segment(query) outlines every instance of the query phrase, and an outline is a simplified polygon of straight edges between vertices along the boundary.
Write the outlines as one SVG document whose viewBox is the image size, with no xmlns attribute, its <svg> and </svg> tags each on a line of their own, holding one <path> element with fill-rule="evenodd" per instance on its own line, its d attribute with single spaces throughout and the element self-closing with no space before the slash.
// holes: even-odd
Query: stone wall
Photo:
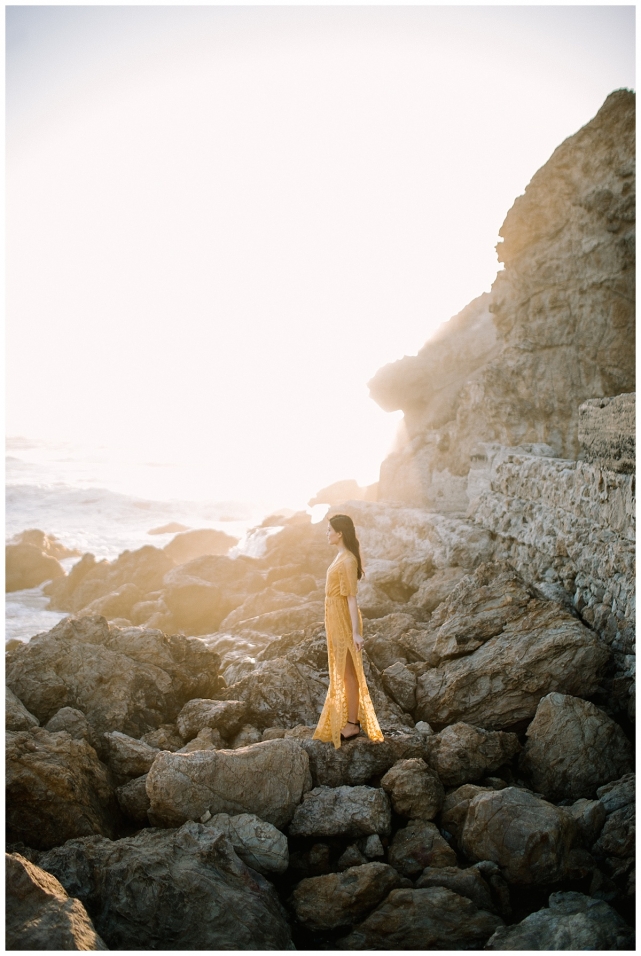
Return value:
<svg viewBox="0 0 641 956">
<path fill-rule="evenodd" d="M 495 557 L 505 559 L 545 593 L 570 605 L 612 650 L 612 669 L 603 688 L 608 690 L 610 707 L 617 713 L 626 708 L 631 717 L 633 712 L 635 645 L 635 475 L 612 469 L 613 458 L 579 461 L 515 453 L 507 448 L 495 453 L 488 480 L 488 488 L 477 497 L 469 518 L 494 536 Z M 591 428 L 584 433 L 589 448 L 612 452 L 612 443 L 607 441 L 612 418 L 601 415 L 602 430 L 598 428 L 599 416 L 589 412 Z M 629 423 L 632 395 L 613 401 L 614 408 L 626 407 Z"/>
</svg>

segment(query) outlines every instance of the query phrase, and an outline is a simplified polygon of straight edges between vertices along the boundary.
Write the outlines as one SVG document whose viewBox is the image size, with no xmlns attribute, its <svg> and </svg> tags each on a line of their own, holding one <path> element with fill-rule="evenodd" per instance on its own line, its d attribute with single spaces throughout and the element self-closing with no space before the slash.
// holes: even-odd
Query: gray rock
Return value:
<svg viewBox="0 0 641 956">
<path fill-rule="evenodd" d="M 597 797 L 603 805 L 607 815 L 635 801 L 635 774 L 631 773 L 625 775 L 620 779 L 605 785 L 597 789 Z"/>
<path fill-rule="evenodd" d="M 223 619 L 244 601 L 248 595 L 264 588 L 264 582 L 256 567 L 256 563 L 253 559 L 242 556 L 236 560 L 220 555 L 208 555 L 194 559 L 167 572 L 163 580 L 163 597 L 177 629 L 190 634 L 207 634 L 216 632 Z"/>
<path fill-rule="evenodd" d="M 69 733 L 71 737 L 78 740 L 83 739 L 92 746 L 96 746 L 95 738 L 88 721 L 85 715 L 77 709 L 70 707 L 63 707 L 46 724 L 45 729 L 51 733 L 56 733 L 62 731 Z"/>
<path fill-rule="evenodd" d="M 501 565 L 487 564 L 463 581 L 437 612 L 444 619 L 439 632 L 443 640 L 436 659 L 438 666 L 431 667 L 418 679 L 416 716 L 437 728 L 463 721 L 474 726 L 492 730 L 502 730 L 533 716 L 542 697 L 553 691 L 587 695 L 596 690 L 602 669 L 609 655 L 597 636 L 557 603 L 537 599 L 533 593 L 526 602 L 528 591 L 521 578 L 511 569 L 503 570 Z"/>
<path fill-rule="evenodd" d="M 397 831 L 388 850 L 388 862 L 404 876 L 413 878 L 427 867 L 446 867 L 457 866 L 456 854 L 433 823 L 416 819 L 404 828 Z"/>
<path fill-rule="evenodd" d="M 275 725 L 291 728 L 299 724 L 315 725 L 319 717 L 327 690 L 326 685 L 314 680 L 308 680 L 303 667 L 293 663 L 283 657 L 258 663 L 247 676 L 228 687 L 220 696 L 243 701 L 247 704 L 247 716 L 253 725 L 263 728 Z"/>
<path fill-rule="evenodd" d="M 6 853 L 6 946 L 8 950 L 106 950 L 107 946 L 97 934 L 84 906 L 79 900 L 70 898 L 61 884 L 56 878 L 20 855 Z"/>
<path fill-rule="evenodd" d="M 190 753 L 201 750 L 213 750 L 226 749 L 227 745 L 221 736 L 218 730 L 206 727 L 198 732 L 197 736 L 188 742 L 185 746 L 180 748 L 172 752 L 181 753 Z"/>
<path fill-rule="evenodd" d="M 364 855 L 356 844 L 353 844 L 348 846 L 339 858 L 337 862 L 338 870 L 341 872 L 349 868 L 365 864 L 369 861 L 365 855 Z"/>
<path fill-rule="evenodd" d="M 150 807 L 150 801 L 146 789 L 147 774 L 144 774 L 117 788 L 115 792 L 118 803 L 125 816 L 136 822 L 144 825 L 148 824 L 148 817 L 147 812 Z"/>
<path fill-rule="evenodd" d="M 219 813 L 206 820 L 206 827 L 222 833 L 227 837 L 240 859 L 255 870 L 262 874 L 275 873 L 282 873 L 288 868 L 289 856 L 287 837 L 271 824 L 252 814 L 242 814 L 231 816 L 225 813 Z"/>
<path fill-rule="evenodd" d="M 441 808 L 445 797 L 443 786 L 436 773 L 420 758 L 397 761 L 381 780 L 381 786 L 389 796 L 395 812 L 411 819 L 433 820 Z"/>
<path fill-rule="evenodd" d="M 64 707 L 73 707 L 84 713 L 99 744 L 103 733 L 117 730 L 137 739 L 142 735 L 175 718 L 186 700 L 212 692 L 216 689 L 218 657 L 202 641 L 133 627 L 124 629 L 109 626 L 104 618 L 85 617 L 78 619 L 64 619 L 50 631 L 8 652 L 6 663 L 6 681 L 13 691 L 43 724 Z"/>
<path fill-rule="evenodd" d="M 58 878 L 67 891 L 86 905 L 100 934 L 111 949 L 142 950 L 288 950 L 293 948 L 289 929 L 275 891 L 269 882 L 241 861 L 224 835 L 191 821 L 177 830 L 144 829 L 134 836 L 112 842 L 104 839 L 74 840 L 42 856 L 41 865 Z"/>
<path fill-rule="evenodd" d="M 356 786 L 364 784 L 373 777 L 384 773 L 400 759 L 425 756 L 425 740 L 423 735 L 411 732 L 398 732 L 393 734 L 387 734 L 383 742 L 375 743 L 363 736 L 342 744 L 338 750 L 324 742 L 310 739 L 301 742 L 309 757 L 314 786 L 324 786 L 335 787 L 343 785 Z"/>
<path fill-rule="evenodd" d="M 237 700 L 227 700 L 223 701 L 207 699 L 194 699 L 187 702 L 179 714 L 176 722 L 178 731 L 185 742 L 194 738 L 200 730 L 207 728 L 218 729 L 223 737 L 229 737 L 236 733 L 242 724 L 247 710 L 245 703 Z"/>
<path fill-rule="evenodd" d="M 207 810 L 212 814 L 223 812 L 232 814 L 252 813 L 280 828 L 289 822 L 305 791 L 311 784 L 307 755 L 294 739 L 280 739 L 262 742 L 236 751 L 199 751 L 187 754 L 161 752 L 156 758 L 149 772 L 146 785 L 151 804 L 150 819 L 165 826 L 177 826 L 188 820 L 199 820 Z"/>
<path fill-rule="evenodd" d="M 159 750 L 166 750 L 172 752 L 179 750 L 183 746 L 183 741 L 178 732 L 175 724 L 164 724 L 158 728 L 143 735 L 140 740 L 144 743 Z"/>
<path fill-rule="evenodd" d="M 478 909 L 472 901 L 443 887 L 431 887 L 420 889 L 398 889 L 391 892 L 388 897 L 365 921 L 355 928 L 349 936 L 339 941 L 338 946 L 342 949 L 403 950 L 455 950 L 482 949 L 486 941 L 503 922 L 494 914 Z"/>
<path fill-rule="evenodd" d="M 605 872 L 619 887 L 625 895 L 634 896 L 635 834 L 635 805 L 634 801 L 609 814 L 598 839 L 590 850 Z"/>
<path fill-rule="evenodd" d="M 370 836 L 359 841 L 365 856 L 370 859 L 379 858 L 384 856 L 384 849 L 380 838 L 377 833 Z"/>
<path fill-rule="evenodd" d="M 9 687 L 5 687 L 5 703 L 6 729 L 10 731 L 18 731 L 29 730 L 35 727 L 39 726 L 39 720 L 32 714 L 27 709 Z"/>
<path fill-rule="evenodd" d="M 23 841 L 26 845 L 39 849 L 47 849 L 78 836 L 97 834 L 113 837 L 117 807 L 106 767 L 100 762 L 94 749 L 83 740 L 75 740 L 66 733 L 51 734 L 41 727 L 31 731 L 7 732 L 6 763 L 6 818 L 10 842 Z"/>
<path fill-rule="evenodd" d="M 138 777 L 148 772 L 159 750 L 119 732 L 115 731 L 102 735 L 107 747 L 107 761 L 113 772 L 120 777 Z"/>
<path fill-rule="evenodd" d="M 319 787 L 304 795 L 302 804 L 296 808 L 289 830 L 290 836 L 335 836 L 358 837 L 376 833 L 388 836 L 391 826 L 391 812 L 388 799 L 383 790 L 362 786 L 354 787 L 342 786 L 337 788 Z"/>
<path fill-rule="evenodd" d="M 527 730 L 527 741 L 521 762 L 521 770 L 529 776 L 535 789 L 553 800 L 587 798 L 593 797 L 597 788 L 620 777 L 632 769 L 632 747 L 619 725 L 589 701 L 553 692 L 543 698 L 539 704 L 534 718 Z"/>
<path fill-rule="evenodd" d="M 235 750 L 262 741 L 262 733 L 250 724 L 247 724 L 243 726 L 230 743 L 230 748 Z"/>
<path fill-rule="evenodd" d="M 626 950 L 634 948 L 634 932 L 611 906 L 600 900 L 596 900 L 577 892 L 557 892 L 550 895 L 548 907 L 531 914 L 516 925 L 500 927 L 487 943 L 486 950 L 535 950 L 556 951 L 593 950 Z"/>
<path fill-rule="evenodd" d="M 413 711 L 416 704 L 416 675 L 400 660 L 383 670 L 382 679 L 385 690 L 399 705 L 403 710 L 409 712 Z"/>
<path fill-rule="evenodd" d="M 387 896 L 389 892 L 400 885 L 400 875 L 390 866 L 376 862 L 351 867 L 340 873 L 335 873 L 304 879 L 295 887 L 291 900 L 297 919 L 304 925 L 313 930 L 329 930 L 349 926 L 362 919 Z"/>
<path fill-rule="evenodd" d="M 582 798 L 565 809 L 571 814 L 577 825 L 584 846 L 591 847 L 599 836 L 606 819 L 606 812 L 600 800 L 589 800 Z"/>
<path fill-rule="evenodd" d="M 485 730 L 459 722 L 446 728 L 428 740 L 426 760 L 436 772 L 445 786 L 456 786 L 480 779 L 489 772 L 496 770 L 521 750 L 517 734 Z"/>
<path fill-rule="evenodd" d="M 481 874 L 478 868 L 474 866 L 464 869 L 453 866 L 436 867 L 431 866 L 426 868 L 414 884 L 417 889 L 426 887 L 439 886 L 447 888 L 473 901 L 478 908 L 493 911 L 494 907 L 490 887 Z"/>
<path fill-rule="evenodd" d="M 576 846 L 579 837 L 577 826 L 571 814 L 526 791 L 510 787 L 502 790 L 479 793 L 470 801 L 458 839 L 463 852 L 471 860 L 491 860 L 498 864 L 508 882 L 519 884 L 552 883 L 569 876 L 572 864 L 571 850 Z"/>
<path fill-rule="evenodd" d="M 464 824 L 466 815 L 471 801 L 480 793 L 490 792 L 494 789 L 471 784 L 465 784 L 446 795 L 441 814 L 441 825 L 456 838 Z"/>
<path fill-rule="evenodd" d="M 6 561 L 6 577 L 5 590 L 9 592 L 36 587 L 44 582 L 63 577 L 65 572 L 58 560 L 42 551 L 37 547 L 31 544 L 19 544 L 17 545 L 7 545 L 5 549 Z"/>
</svg>

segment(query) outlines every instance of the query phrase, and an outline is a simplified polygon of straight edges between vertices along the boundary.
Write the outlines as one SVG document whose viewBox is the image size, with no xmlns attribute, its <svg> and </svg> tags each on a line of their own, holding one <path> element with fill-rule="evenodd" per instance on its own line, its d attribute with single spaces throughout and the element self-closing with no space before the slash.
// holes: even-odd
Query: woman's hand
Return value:
<svg viewBox="0 0 641 956">
<path fill-rule="evenodd" d="M 363 647 L 363 636 L 359 633 L 353 633 L 353 640 L 357 651 L 362 651 Z"/>
</svg>

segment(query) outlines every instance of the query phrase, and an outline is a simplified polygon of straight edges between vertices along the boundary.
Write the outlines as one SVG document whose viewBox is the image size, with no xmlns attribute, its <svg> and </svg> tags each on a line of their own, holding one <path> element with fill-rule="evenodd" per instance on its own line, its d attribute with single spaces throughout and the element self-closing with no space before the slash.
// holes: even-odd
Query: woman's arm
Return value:
<svg viewBox="0 0 641 956">
<path fill-rule="evenodd" d="M 350 594 L 347 598 L 348 606 L 352 623 L 353 639 L 357 650 L 362 650 L 363 644 L 363 638 L 361 634 L 361 630 L 358 612 L 358 608 L 356 596 Z"/>
</svg>

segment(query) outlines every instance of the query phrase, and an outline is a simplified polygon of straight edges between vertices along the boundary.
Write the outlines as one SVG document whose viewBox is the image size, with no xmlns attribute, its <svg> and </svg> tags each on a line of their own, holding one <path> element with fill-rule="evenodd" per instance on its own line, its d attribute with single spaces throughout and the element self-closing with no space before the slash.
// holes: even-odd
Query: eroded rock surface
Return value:
<svg viewBox="0 0 641 956">
<path fill-rule="evenodd" d="M 404 876 L 413 878 L 427 867 L 449 867 L 457 865 L 456 853 L 442 836 L 434 823 L 421 820 L 413 820 L 405 827 L 397 831 L 388 850 L 388 862 Z"/>
<path fill-rule="evenodd" d="M 290 821 L 305 791 L 311 784 L 307 754 L 295 740 L 281 739 L 261 742 L 235 751 L 198 751 L 185 754 L 161 752 L 156 758 L 147 776 L 146 788 L 150 801 L 150 817 L 157 825 L 178 826 L 188 820 L 198 820 L 207 813 L 253 814 L 280 828 Z"/>
<path fill-rule="evenodd" d="M 253 814 L 240 814 L 231 816 L 225 813 L 218 813 L 211 817 L 205 824 L 208 828 L 224 834 L 230 842 L 240 859 L 259 873 L 283 873 L 288 868 L 289 856 L 287 839 L 283 833 L 274 826 Z"/>
<path fill-rule="evenodd" d="M 112 842 L 104 839 L 74 840 L 42 856 L 41 865 L 59 880 L 67 891 L 84 903 L 102 937 L 111 949 L 169 950 L 292 949 L 290 932 L 277 896 L 270 883 L 240 860 L 224 835 L 196 823 L 187 823 L 178 830 L 145 829 L 134 836 Z"/>
<path fill-rule="evenodd" d="M 184 703 L 194 697 L 210 697 L 216 689 L 218 656 L 201 641 L 177 636 L 167 636 L 159 631 L 109 626 L 104 618 L 64 619 L 50 631 L 8 652 L 6 662 L 6 682 L 25 705 L 44 724 L 63 707 L 73 707 L 85 714 L 99 745 L 102 733 L 118 730 L 135 738 L 176 718 Z"/>
<path fill-rule="evenodd" d="M 432 647 L 433 665 L 418 679 L 416 716 L 437 728 L 461 721 L 490 730 L 506 729 L 534 715 L 541 698 L 552 691 L 587 696 L 597 688 L 601 671 L 610 655 L 594 634 L 559 604 L 536 597 L 516 572 L 506 566 L 486 564 L 462 582 L 435 615 L 441 624 Z M 510 580 L 515 586 L 505 591 Z M 515 594 L 512 604 L 510 590 Z"/>
<path fill-rule="evenodd" d="M 395 949 L 439 950 L 460 949 L 481 949 L 487 940 L 502 923 L 501 918 L 484 910 L 479 910 L 471 900 L 443 887 L 432 887 L 420 889 L 398 889 L 391 892 L 386 901 L 382 904 L 348 936 L 339 942 L 340 949 L 390 950 Z"/>
<path fill-rule="evenodd" d="M 489 731 L 477 728 L 463 722 L 459 722 L 448 727 L 430 738 L 426 745 L 427 759 L 430 765 L 434 769 L 445 786 L 456 786 L 479 779 L 490 772 L 495 771 L 518 753 L 521 748 L 516 734 L 497 731 Z"/>
<path fill-rule="evenodd" d="M 620 777 L 631 769 L 632 747 L 619 725 L 589 701 L 553 692 L 541 700 L 534 719 L 527 729 L 527 741 L 521 763 L 522 770 L 531 778 L 534 788 L 551 800 L 586 798 L 594 796 L 597 788 Z"/>
<path fill-rule="evenodd" d="M 488 942 L 486 948 L 492 950 L 541 950 L 545 951 L 594 950 L 625 950 L 634 948 L 634 932 L 614 909 L 606 903 L 589 897 L 577 892 L 557 892 L 550 895 L 548 907 L 533 913 L 516 925 L 500 927 Z"/>
<path fill-rule="evenodd" d="M 470 802 L 458 838 L 462 850 L 470 860 L 490 860 L 498 864 L 508 882 L 518 884 L 552 883 L 570 875 L 572 865 L 571 852 L 578 842 L 577 827 L 570 813 L 526 791 L 510 787 L 502 790 L 478 793 Z"/>
<path fill-rule="evenodd" d="M 11 731 L 16 731 L 29 730 L 35 727 L 39 726 L 39 720 L 32 714 L 31 714 L 20 700 L 9 687 L 5 687 L 5 718 L 6 730 Z"/>
<path fill-rule="evenodd" d="M 397 814 L 413 819 L 432 820 L 442 807 L 445 795 L 442 784 L 437 774 L 419 757 L 398 761 L 385 775 L 381 781 L 381 786 L 389 796 L 394 810 Z"/>
<path fill-rule="evenodd" d="M 290 836 L 336 836 L 357 837 L 376 833 L 388 836 L 391 826 L 391 812 L 388 799 L 383 790 L 364 786 L 349 787 L 341 786 L 336 788 L 318 787 L 305 794 L 303 801 L 296 809 L 289 830 Z"/>
<path fill-rule="evenodd" d="M 6 946 L 8 950 L 87 950 L 106 950 L 107 946 L 96 932 L 83 904 L 79 900 L 70 898 L 60 882 L 53 876 L 20 855 L 6 853 Z"/>
<path fill-rule="evenodd" d="M 75 837 L 96 834 L 113 837 L 115 829 L 115 799 L 106 768 L 99 760 L 94 749 L 83 740 L 75 740 L 63 732 L 51 734 L 41 727 L 30 731 L 7 733 L 6 758 L 6 818 L 10 841 L 21 841 L 34 848 L 45 849 L 55 846 Z"/>
<path fill-rule="evenodd" d="M 400 885 L 401 878 L 395 869 L 383 863 L 366 862 L 339 872 L 305 879 L 296 886 L 292 895 L 292 904 L 298 920 L 311 929 L 326 930 L 352 925 L 362 919 L 394 889 Z"/>
</svg>

